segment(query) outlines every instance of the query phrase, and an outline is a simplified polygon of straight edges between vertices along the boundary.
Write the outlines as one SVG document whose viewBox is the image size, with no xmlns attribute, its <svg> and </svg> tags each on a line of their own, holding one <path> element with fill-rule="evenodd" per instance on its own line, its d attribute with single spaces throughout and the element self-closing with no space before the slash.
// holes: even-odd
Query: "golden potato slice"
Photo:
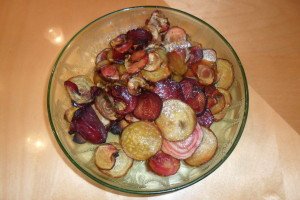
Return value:
<svg viewBox="0 0 300 200">
<path fill-rule="evenodd" d="M 191 166 L 199 166 L 211 160 L 215 153 L 217 149 L 218 145 L 217 139 L 213 132 L 210 130 L 204 127 L 202 127 L 203 133 L 204 133 L 203 138 L 199 146 L 196 150 L 192 155 L 192 156 L 184 160 L 185 162 L 186 163 Z"/>
<path fill-rule="evenodd" d="M 232 64 L 227 60 L 223 59 L 218 59 L 216 63 L 217 63 L 217 73 L 218 79 L 217 77 L 218 83 L 217 81 L 216 85 L 218 88 L 228 89 L 232 85 L 234 78 L 234 73 Z"/>
<path fill-rule="evenodd" d="M 221 92 L 223 94 L 225 101 L 225 105 L 222 111 L 216 114 L 214 114 L 214 119 L 215 121 L 219 121 L 223 119 L 225 117 L 227 110 L 226 110 L 231 104 L 232 98 L 230 92 L 221 88 L 217 88 L 219 92 Z"/>
<path fill-rule="evenodd" d="M 124 129 L 121 136 L 121 144 L 123 148 L 123 149 L 128 156 L 136 160 L 147 160 L 157 152 L 160 150 L 162 143 L 162 137 L 160 132 L 158 128 L 152 123 L 144 121 L 139 121 L 131 124 Z"/>
<path fill-rule="evenodd" d="M 193 131 L 195 129 L 196 123 L 196 115 L 193 109 L 188 105 L 180 100 L 171 99 L 163 102 L 163 107 L 160 115 L 158 119 L 156 119 L 156 123 L 162 132 L 163 137 L 168 140 L 171 141 L 176 141 L 183 140 L 189 137 L 189 136 Z"/>
<path fill-rule="evenodd" d="M 127 174 L 128 171 L 131 167 L 133 163 L 133 159 L 132 159 L 125 154 L 120 145 L 121 144 L 115 143 L 110 143 L 113 144 L 118 150 L 118 155 L 115 160 L 115 163 L 112 169 L 108 170 L 102 170 L 100 171 L 107 175 L 114 178 L 118 178 L 123 176 Z"/>
</svg>

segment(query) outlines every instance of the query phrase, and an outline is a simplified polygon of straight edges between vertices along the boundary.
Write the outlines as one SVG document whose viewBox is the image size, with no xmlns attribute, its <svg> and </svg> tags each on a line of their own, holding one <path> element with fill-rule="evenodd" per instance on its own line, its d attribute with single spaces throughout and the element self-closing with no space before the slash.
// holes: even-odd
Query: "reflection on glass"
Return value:
<svg viewBox="0 0 300 200">
<path fill-rule="evenodd" d="M 49 40 L 52 43 L 56 45 L 61 45 L 64 41 L 64 36 L 62 30 L 60 28 L 52 27 L 48 29 L 45 34 L 45 38 Z"/>
</svg>

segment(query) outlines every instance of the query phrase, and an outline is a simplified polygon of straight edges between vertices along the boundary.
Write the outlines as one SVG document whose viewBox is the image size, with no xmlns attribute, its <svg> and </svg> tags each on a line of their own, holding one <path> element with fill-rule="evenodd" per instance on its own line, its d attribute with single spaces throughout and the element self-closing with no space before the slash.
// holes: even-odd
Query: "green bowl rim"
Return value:
<svg viewBox="0 0 300 200">
<path fill-rule="evenodd" d="M 50 123 L 52 131 L 59 145 L 69 160 L 82 172 L 87 176 L 98 183 L 112 189 L 127 193 L 136 194 L 146 195 L 157 194 L 161 194 L 176 191 L 187 187 L 194 184 L 199 181 L 203 179 L 216 170 L 229 156 L 232 152 L 236 146 L 241 136 L 245 126 L 247 120 L 249 105 L 248 86 L 246 76 L 241 62 L 238 56 L 233 48 L 225 38 L 214 28 L 206 22 L 201 19 L 181 10 L 163 6 L 135 6 L 117 10 L 109 13 L 98 18 L 89 23 L 85 26 L 72 37 L 66 44 L 59 54 L 56 60 L 52 69 L 48 84 L 47 102 L 47 106 L 48 116 Z M 183 185 L 168 189 L 164 190 L 144 191 L 129 190 L 109 184 L 95 177 L 80 166 L 69 154 L 61 142 L 55 129 L 51 115 L 50 104 L 50 95 L 53 76 L 56 69 L 58 63 L 62 55 L 68 47 L 73 40 L 84 30 L 92 24 L 97 21 L 101 19 L 119 12 L 123 12 L 128 10 L 139 9 L 143 8 L 164 9 L 178 12 L 186 15 L 204 24 L 214 31 L 227 45 L 234 55 L 239 65 L 242 75 L 244 84 L 245 102 L 245 111 L 243 116 L 243 120 L 238 133 L 232 145 L 229 150 L 226 154 L 214 167 L 204 174 L 196 179 L 190 182 Z"/>
</svg>

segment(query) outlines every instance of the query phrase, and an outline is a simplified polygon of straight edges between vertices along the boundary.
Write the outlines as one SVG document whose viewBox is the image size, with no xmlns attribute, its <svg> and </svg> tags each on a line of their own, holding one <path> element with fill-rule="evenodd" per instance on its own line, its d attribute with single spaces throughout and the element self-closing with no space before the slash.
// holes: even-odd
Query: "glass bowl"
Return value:
<svg viewBox="0 0 300 200">
<path fill-rule="evenodd" d="M 95 20 L 87 25 L 74 35 L 62 50 L 55 63 L 49 81 L 47 103 L 49 119 L 53 133 L 58 143 L 65 154 L 76 167 L 84 174 L 98 183 L 113 189 L 128 193 L 143 194 L 156 194 L 174 191 L 187 187 L 199 181 L 207 176 L 215 170 L 223 163 L 233 150 L 237 144 L 242 134 L 246 121 L 248 109 L 248 90 L 246 78 L 242 65 L 235 51 L 222 35 L 211 26 L 202 20 L 196 17 L 182 11 L 170 8 L 157 6 L 142 6 L 123 9 L 105 15 Z M 68 132 L 69 125 L 63 118 L 65 110 L 71 106 L 70 100 L 64 86 L 64 81 L 73 76 L 81 74 L 87 74 L 92 77 L 96 54 L 102 49 L 108 46 L 110 40 L 122 33 L 139 26 L 143 26 L 145 21 L 151 14 L 156 9 L 163 11 L 168 18 L 172 26 L 178 26 L 184 28 L 194 41 L 200 42 L 204 47 L 216 49 L 218 57 L 230 60 L 233 63 L 235 79 L 230 91 L 232 95 L 232 104 L 229 108 L 226 116 L 222 121 L 214 123 L 211 128 L 218 138 L 218 149 L 213 159 L 199 167 L 189 167 L 182 162 L 180 169 L 175 175 L 168 177 L 161 177 L 147 171 L 145 163 L 141 161 L 134 161 L 133 166 L 124 178 L 109 178 L 100 174 L 93 161 L 93 155 L 94 151 L 97 146 L 88 143 L 79 145 L 74 143 Z M 109 141 L 117 140 L 117 138 L 109 137 Z"/>
</svg>

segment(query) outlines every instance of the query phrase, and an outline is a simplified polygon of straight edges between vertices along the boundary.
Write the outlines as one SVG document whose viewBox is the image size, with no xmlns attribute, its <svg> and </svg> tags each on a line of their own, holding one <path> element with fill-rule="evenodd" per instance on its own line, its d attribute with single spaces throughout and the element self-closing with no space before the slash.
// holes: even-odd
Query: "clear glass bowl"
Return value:
<svg viewBox="0 0 300 200">
<path fill-rule="evenodd" d="M 78 169 L 84 174 L 99 183 L 110 188 L 129 193 L 142 194 L 153 194 L 164 193 L 178 190 L 194 184 L 207 176 L 215 170 L 223 163 L 233 150 L 237 144 L 242 134 L 246 121 L 248 110 L 248 90 L 246 78 L 242 65 L 235 51 L 222 35 L 211 26 L 202 20 L 185 12 L 166 7 L 152 6 L 143 6 L 123 9 L 111 13 L 101 17 L 90 23 L 75 34 L 62 50 L 55 63 L 49 81 L 47 102 L 49 119 L 53 133 L 58 143 L 65 154 Z M 216 49 L 218 57 L 227 59 L 232 62 L 234 69 L 235 80 L 230 90 L 233 101 L 225 117 L 222 121 L 214 123 L 211 128 L 215 133 L 218 139 L 218 149 L 212 160 L 199 167 L 189 167 L 182 162 L 181 167 L 177 174 L 169 177 L 161 177 L 147 171 L 145 163 L 140 161 L 135 161 L 133 166 L 125 177 L 116 179 L 106 177 L 99 173 L 93 161 L 93 155 L 96 145 L 86 144 L 79 145 L 72 142 L 72 138 L 68 133 L 68 123 L 63 119 L 64 111 L 72 105 L 63 85 L 64 81 L 73 76 L 81 74 L 87 74 L 92 76 L 95 58 L 98 52 L 102 49 L 108 46 L 109 41 L 116 36 L 129 30 L 143 25 L 145 21 L 151 14 L 156 9 L 162 10 L 169 20 L 171 24 L 184 28 L 194 41 L 200 42 L 204 47 Z M 109 137 L 109 141 L 119 140 L 117 138 Z"/>
</svg>

